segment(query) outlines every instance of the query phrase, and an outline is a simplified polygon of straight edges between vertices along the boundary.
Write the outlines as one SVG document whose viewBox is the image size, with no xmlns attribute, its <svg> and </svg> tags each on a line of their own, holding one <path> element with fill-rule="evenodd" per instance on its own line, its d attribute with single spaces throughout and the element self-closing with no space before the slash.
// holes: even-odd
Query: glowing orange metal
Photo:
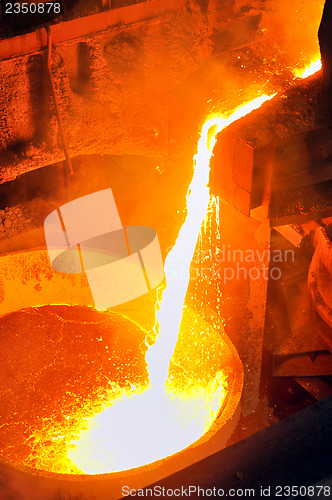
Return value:
<svg viewBox="0 0 332 500">
<path fill-rule="evenodd" d="M 318 59 L 313 60 L 309 65 L 303 68 L 298 69 L 294 69 L 293 72 L 295 78 L 299 78 L 304 79 L 314 74 L 319 71 L 322 67 L 322 63 L 320 58 L 316 58 Z"/>
<path fill-rule="evenodd" d="M 139 393 L 125 395 L 113 406 L 104 410 L 94 418 L 87 430 L 82 432 L 74 450 L 68 453 L 69 458 L 85 473 L 94 473 L 128 469 L 149 463 L 179 451 L 197 440 L 208 430 L 216 416 L 225 396 L 222 372 L 218 372 L 208 385 L 193 388 L 181 387 L 175 388 L 169 375 L 169 367 L 178 339 L 181 322 L 185 308 L 184 303 L 189 281 L 189 270 L 202 224 L 207 213 L 210 197 L 208 185 L 209 179 L 209 165 L 217 135 L 222 129 L 259 107 L 274 96 L 262 95 L 240 107 L 228 116 L 211 117 L 204 123 L 198 145 L 197 153 L 194 157 L 194 171 L 187 195 L 187 217 L 181 228 L 175 244 L 166 259 L 165 266 L 166 286 L 163 292 L 161 304 L 157 312 L 157 324 L 159 335 L 154 345 L 149 348 L 146 357 L 150 379 L 150 388 Z M 169 264 L 176 255 L 179 264 L 177 276 L 172 276 Z M 135 426 L 123 428 L 122 424 L 130 414 L 135 421 Z M 200 328 L 197 323 L 193 328 Z M 126 442 L 124 446 L 124 434 Z"/>
</svg>

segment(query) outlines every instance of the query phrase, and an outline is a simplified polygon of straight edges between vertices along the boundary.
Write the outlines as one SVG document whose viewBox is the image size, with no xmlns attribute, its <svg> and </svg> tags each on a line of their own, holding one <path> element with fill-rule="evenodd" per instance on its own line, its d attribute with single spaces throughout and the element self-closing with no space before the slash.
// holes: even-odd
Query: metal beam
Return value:
<svg viewBox="0 0 332 500">
<path fill-rule="evenodd" d="M 184 0 L 150 0 L 150 1 L 112 10 L 105 11 L 95 14 L 59 23 L 52 25 L 53 43 L 55 44 L 88 35 L 95 32 L 103 31 L 112 26 L 120 24 L 127 25 L 142 21 L 147 19 L 156 17 L 170 11 L 177 10 L 185 3 Z M 16 56 L 20 56 L 40 50 L 47 46 L 47 40 L 45 30 L 41 27 L 32 32 L 6 39 L 0 40 L 0 61 Z"/>
</svg>

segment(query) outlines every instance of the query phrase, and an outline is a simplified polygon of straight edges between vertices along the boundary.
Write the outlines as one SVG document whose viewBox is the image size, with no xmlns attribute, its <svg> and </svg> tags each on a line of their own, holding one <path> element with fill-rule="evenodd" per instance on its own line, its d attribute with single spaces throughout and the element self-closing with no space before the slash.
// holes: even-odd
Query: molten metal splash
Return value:
<svg viewBox="0 0 332 500">
<path fill-rule="evenodd" d="M 309 65 L 303 68 L 293 70 L 294 77 L 304 79 L 314 74 L 319 71 L 322 67 L 322 63 L 320 58 L 318 58 L 310 63 Z"/>
<path fill-rule="evenodd" d="M 202 224 L 207 213 L 210 199 L 209 187 L 209 165 L 216 139 L 216 134 L 229 125 L 259 107 L 274 96 L 263 95 L 235 110 L 231 115 L 210 118 L 204 123 L 198 145 L 197 153 L 194 157 L 194 171 L 187 195 L 187 215 L 174 246 L 166 259 L 165 265 L 166 287 L 163 291 L 162 300 L 157 313 L 157 325 L 159 329 L 159 336 L 154 345 L 149 348 L 146 357 L 150 379 L 150 388 L 137 393 L 125 395 L 113 406 L 105 409 L 88 424 L 87 430 L 81 432 L 75 449 L 68 453 L 68 457 L 82 472 L 91 474 L 128 469 L 150 463 L 179 451 L 199 439 L 208 429 L 216 417 L 225 397 L 223 374 L 218 371 L 210 384 L 188 388 L 184 382 L 183 387 L 175 387 L 171 373 L 169 377 L 170 362 L 178 340 L 182 318 L 186 309 L 184 304 L 189 281 L 190 266 Z M 195 319 L 193 328 L 205 334 Z M 175 274 L 172 264 L 175 260 L 178 264 Z"/>
<path fill-rule="evenodd" d="M 235 407 L 239 399 L 241 390 L 241 369 L 221 328 L 208 323 L 191 309 L 185 307 L 179 336 L 170 370 L 170 384 L 167 397 L 153 390 L 146 391 L 149 381 L 145 359 L 144 333 L 131 322 L 114 313 L 104 313 L 94 318 L 98 324 L 96 337 L 92 336 L 93 341 L 89 346 L 93 354 L 88 356 L 88 363 L 96 361 L 98 352 L 103 358 L 102 368 L 97 362 L 94 371 L 105 383 L 96 386 L 89 375 L 86 380 L 89 389 L 83 395 L 70 385 L 61 386 L 66 377 L 58 373 L 56 377 L 61 388 L 56 397 L 58 402 L 63 400 L 62 395 L 65 390 L 71 399 L 65 398 L 65 407 L 51 409 L 41 426 L 30 427 L 31 433 L 27 444 L 30 449 L 28 456 L 21 450 L 24 465 L 52 472 L 79 474 L 83 471 L 90 473 L 100 473 L 128 469 L 159 459 L 186 447 L 215 421 L 222 404 L 223 411 L 220 417 L 224 422 L 231 416 Z M 89 311 L 80 311 L 81 320 L 68 321 L 68 317 L 78 318 L 79 314 L 56 308 L 46 318 L 59 313 L 67 325 L 64 329 L 64 347 L 68 347 L 71 336 L 78 333 L 79 343 L 84 339 L 91 340 L 90 335 L 96 330 L 85 326 Z M 114 348 L 114 336 L 119 349 L 124 348 L 124 356 L 120 355 L 121 367 L 110 358 L 110 367 L 103 366 L 109 354 L 103 351 Z M 66 354 L 65 361 L 56 369 L 72 370 Z M 125 367 L 126 378 L 116 376 L 117 368 Z M 32 311 L 38 322 L 43 311 Z M 211 427 L 210 436 L 218 429 L 215 423 Z M 103 373 L 110 373 L 106 387 Z M 83 373 L 81 367 L 77 367 L 79 380 Z M 220 359 L 224 359 L 224 369 L 220 370 Z M 79 437 L 79 448 L 74 444 Z M 53 320 L 46 325 L 55 326 Z M 92 388 L 91 398 L 87 397 Z M 123 323 L 118 329 L 114 326 Z M 85 353 L 81 360 L 87 359 Z"/>
<path fill-rule="evenodd" d="M 213 369 L 214 375 L 200 377 L 197 373 L 197 380 L 193 381 L 194 376 L 189 376 L 191 383 L 177 376 L 173 377 L 167 395 L 153 387 L 147 390 L 143 388 L 133 394 L 129 392 L 95 417 L 89 422 L 86 431 L 81 431 L 79 446 L 67 455 L 83 472 L 92 474 L 130 469 L 153 462 L 182 450 L 200 438 L 203 432 L 208 429 L 216 417 L 226 395 L 227 384 L 223 372 Z M 218 344 L 218 335 L 211 335 L 203 321 L 197 318 L 197 322 L 191 325 L 191 329 L 199 328 L 199 332 L 204 331 L 205 339 L 210 338 Z M 193 354 L 184 344 L 178 352 L 181 356 Z M 191 311 L 185 311 L 187 325 L 191 323 L 192 315 Z M 197 341 L 199 336 L 193 331 L 192 341 Z M 191 368 L 194 373 L 199 365 L 195 362 Z"/>
</svg>

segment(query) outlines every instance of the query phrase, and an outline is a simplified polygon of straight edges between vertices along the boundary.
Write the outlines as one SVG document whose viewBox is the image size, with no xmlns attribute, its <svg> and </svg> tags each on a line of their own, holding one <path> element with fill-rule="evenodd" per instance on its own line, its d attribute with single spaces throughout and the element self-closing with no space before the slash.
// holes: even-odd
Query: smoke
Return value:
<svg viewBox="0 0 332 500">
<path fill-rule="evenodd" d="M 264 31 L 267 36 L 272 38 L 279 48 L 287 66 L 305 65 L 311 60 L 319 55 L 318 34 L 318 30 L 321 18 L 325 0 L 267 0 L 261 21 L 260 28 Z"/>
</svg>

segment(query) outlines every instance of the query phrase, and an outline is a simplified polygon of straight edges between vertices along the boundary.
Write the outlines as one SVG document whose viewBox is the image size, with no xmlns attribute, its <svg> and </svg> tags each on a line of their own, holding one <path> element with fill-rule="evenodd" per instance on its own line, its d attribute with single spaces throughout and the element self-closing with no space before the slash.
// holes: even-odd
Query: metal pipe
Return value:
<svg viewBox="0 0 332 500">
<path fill-rule="evenodd" d="M 72 166 L 67 143 L 63 126 L 62 119 L 58 102 L 54 83 L 53 78 L 51 66 L 52 58 L 51 60 L 52 44 L 52 35 L 51 28 L 48 24 L 44 26 L 47 34 L 47 66 L 49 77 L 52 95 L 55 109 L 58 123 L 63 145 L 66 161 L 67 167 L 67 171 L 69 175 L 73 175 L 74 173 Z"/>
</svg>

